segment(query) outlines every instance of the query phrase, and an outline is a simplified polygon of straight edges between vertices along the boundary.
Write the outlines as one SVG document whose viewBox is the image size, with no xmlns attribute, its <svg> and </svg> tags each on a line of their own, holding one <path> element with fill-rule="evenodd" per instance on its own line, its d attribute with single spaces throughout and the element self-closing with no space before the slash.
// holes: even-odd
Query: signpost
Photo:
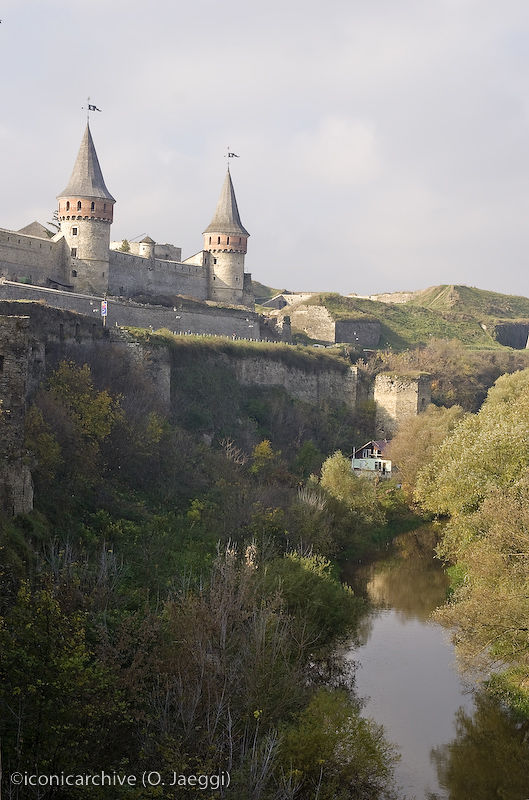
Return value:
<svg viewBox="0 0 529 800">
<path fill-rule="evenodd" d="M 107 300 L 102 300 L 101 303 L 101 316 L 103 319 L 103 326 L 106 327 L 106 321 L 108 309 L 107 304 Z"/>
</svg>

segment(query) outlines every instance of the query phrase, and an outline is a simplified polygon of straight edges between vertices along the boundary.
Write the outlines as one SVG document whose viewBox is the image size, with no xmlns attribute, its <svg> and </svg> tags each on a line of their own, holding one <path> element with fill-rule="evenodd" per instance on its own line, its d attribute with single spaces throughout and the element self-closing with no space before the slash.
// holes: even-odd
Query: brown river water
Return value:
<svg viewBox="0 0 529 800">
<path fill-rule="evenodd" d="M 358 635 L 359 643 L 349 650 L 348 657 L 356 663 L 356 691 L 365 701 L 364 714 L 384 726 L 387 738 L 396 745 L 402 757 L 395 772 L 405 800 L 529 800 L 529 727 L 517 722 L 476 684 L 465 682 L 457 668 L 454 651 L 447 631 L 429 619 L 431 612 L 445 600 L 448 582 L 440 562 L 434 558 L 436 528 L 429 526 L 399 537 L 388 557 L 367 566 L 348 571 L 345 578 L 357 592 L 368 600 L 368 608 Z"/>
</svg>

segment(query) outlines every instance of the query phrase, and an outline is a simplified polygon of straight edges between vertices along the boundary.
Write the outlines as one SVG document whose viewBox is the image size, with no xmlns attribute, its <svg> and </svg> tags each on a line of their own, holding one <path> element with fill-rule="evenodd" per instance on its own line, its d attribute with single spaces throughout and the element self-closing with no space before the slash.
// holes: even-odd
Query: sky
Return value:
<svg viewBox="0 0 529 800">
<path fill-rule="evenodd" d="M 94 0 L 67 3 L 50 0 L 0 0 L 0 65 L 2 80 L 0 119 L 0 227 L 16 230 L 33 220 L 49 221 L 71 171 L 84 130 L 86 98 L 103 110 L 91 115 L 91 128 L 107 186 L 116 199 L 112 240 L 145 236 L 182 246 L 184 258 L 202 249 L 202 232 L 211 220 L 224 178 L 227 146 L 241 157 L 229 160 L 242 222 L 251 234 L 245 266 L 255 279 L 278 289 L 371 293 L 419 289 L 446 282 L 529 296 L 529 4 L 524 0 L 287 0 L 250 1 Z"/>
</svg>

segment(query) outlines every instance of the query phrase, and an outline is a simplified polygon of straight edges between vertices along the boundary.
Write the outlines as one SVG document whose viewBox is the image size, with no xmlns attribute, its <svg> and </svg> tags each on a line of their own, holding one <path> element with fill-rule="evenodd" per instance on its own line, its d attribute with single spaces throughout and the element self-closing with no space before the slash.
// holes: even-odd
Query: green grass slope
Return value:
<svg viewBox="0 0 529 800">
<path fill-rule="evenodd" d="M 433 338 L 457 339 L 467 346 L 478 349 L 496 349 L 502 347 L 481 325 L 477 316 L 462 312 L 428 308 L 413 304 L 390 304 L 354 297 L 343 297 L 337 294 L 323 294 L 312 298 L 307 305 L 324 305 L 335 320 L 360 319 L 371 320 L 375 318 L 381 322 L 381 338 L 379 344 L 381 348 L 390 347 L 396 350 L 400 350 L 426 343 Z"/>
<path fill-rule="evenodd" d="M 461 285 L 440 285 L 415 293 L 414 297 L 405 305 L 410 306 L 418 306 L 441 312 L 450 312 L 467 314 L 481 320 L 502 319 L 514 320 L 523 319 L 529 319 L 529 298 L 504 294 Z"/>
</svg>

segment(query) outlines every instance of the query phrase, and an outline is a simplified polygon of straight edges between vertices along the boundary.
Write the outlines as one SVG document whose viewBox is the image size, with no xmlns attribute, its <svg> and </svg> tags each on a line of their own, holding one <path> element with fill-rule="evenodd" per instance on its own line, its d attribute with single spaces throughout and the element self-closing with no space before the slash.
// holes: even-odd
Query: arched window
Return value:
<svg viewBox="0 0 529 800">
<path fill-rule="evenodd" d="M 93 200 L 91 203 L 91 211 L 94 211 L 95 209 L 95 203 Z"/>
<path fill-rule="evenodd" d="M 228 235 L 227 237 L 227 242 L 228 246 L 230 242 L 230 238 Z"/>
<path fill-rule="evenodd" d="M 211 245 L 212 240 L 210 235 L 209 240 L 209 244 Z"/>
<path fill-rule="evenodd" d="M 221 238 L 219 235 L 217 239 L 217 244 L 220 244 L 221 240 Z"/>
<path fill-rule="evenodd" d="M 68 200 L 66 203 L 66 211 L 69 211 L 70 209 L 70 203 Z"/>
<path fill-rule="evenodd" d="M 77 210 L 80 211 L 82 206 L 82 204 L 80 200 L 77 203 Z"/>
</svg>

